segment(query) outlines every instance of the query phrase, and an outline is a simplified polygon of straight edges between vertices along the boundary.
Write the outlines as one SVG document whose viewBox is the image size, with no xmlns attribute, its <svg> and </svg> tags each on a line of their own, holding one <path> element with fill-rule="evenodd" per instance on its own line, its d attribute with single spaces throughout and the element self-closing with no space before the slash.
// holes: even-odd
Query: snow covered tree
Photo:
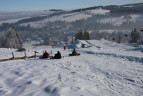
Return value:
<svg viewBox="0 0 143 96">
<path fill-rule="evenodd" d="M 2 47 L 11 48 L 21 48 L 22 46 L 22 44 L 19 40 L 18 35 L 16 31 L 16 30 L 11 27 L 10 28 L 9 27 L 5 33 L 5 38 L 3 39 L 4 43 L 3 42 Z"/>
</svg>

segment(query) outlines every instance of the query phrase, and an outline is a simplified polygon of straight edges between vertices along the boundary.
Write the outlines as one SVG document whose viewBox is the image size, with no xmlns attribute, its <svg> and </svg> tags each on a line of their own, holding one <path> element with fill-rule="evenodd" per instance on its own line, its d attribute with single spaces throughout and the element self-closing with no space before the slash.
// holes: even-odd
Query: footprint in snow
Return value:
<svg viewBox="0 0 143 96">
<path fill-rule="evenodd" d="M 72 90 L 76 91 L 80 90 L 80 87 L 71 87 Z"/>
<path fill-rule="evenodd" d="M 126 80 L 133 83 L 136 82 L 134 80 L 127 78 L 123 78 Z"/>
<path fill-rule="evenodd" d="M 77 72 L 72 72 L 70 73 L 74 76 L 76 73 Z"/>
<path fill-rule="evenodd" d="M 46 87 L 45 86 L 44 91 L 51 96 L 58 96 L 58 93 L 59 91 L 57 87 L 54 87 L 50 85 Z"/>
<path fill-rule="evenodd" d="M 61 82 L 62 77 L 61 74 L 58 74 L 58 80 Z"/>
<path fill-rule="evenodd" d="M 11 72 L 17 76 L 21 76 L 20 77 L 24 75 L 24 74 L 18 71 L 13 71 Z"/>
</svg>

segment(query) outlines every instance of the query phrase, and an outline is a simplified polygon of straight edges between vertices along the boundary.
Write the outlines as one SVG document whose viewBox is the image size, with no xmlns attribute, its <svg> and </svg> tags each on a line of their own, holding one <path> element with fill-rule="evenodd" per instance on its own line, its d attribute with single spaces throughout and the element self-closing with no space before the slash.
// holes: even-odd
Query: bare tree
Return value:
<svg viewBox="0 0 143 96">
<path fill-rule="evenodd" d="M 86 29 L 84 32 L 81 30 L 75 35 L 75 40 L 79 39 L 80 40 L 89 40 L 90 38 L 90 36 L 88 32 L 87 31 Z"/>
</svg>

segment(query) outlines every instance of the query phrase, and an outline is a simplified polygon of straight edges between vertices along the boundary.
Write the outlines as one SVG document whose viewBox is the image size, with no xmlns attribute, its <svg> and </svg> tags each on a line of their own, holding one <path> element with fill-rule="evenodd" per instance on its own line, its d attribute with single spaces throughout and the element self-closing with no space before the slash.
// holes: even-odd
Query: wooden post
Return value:
<svg viewBox="0 0 143 96">
<path fill-rule="evenodd" d="M 14 59 L 14 53 L 12 51 L 12 57 L 13 55 L 12 59 Z"/>
<path fill-rule="evenodd" d="M 34 51 L 35 55 L 33 56 L 37 57 L 36 53 L 38 52 Z"/>
</svg>

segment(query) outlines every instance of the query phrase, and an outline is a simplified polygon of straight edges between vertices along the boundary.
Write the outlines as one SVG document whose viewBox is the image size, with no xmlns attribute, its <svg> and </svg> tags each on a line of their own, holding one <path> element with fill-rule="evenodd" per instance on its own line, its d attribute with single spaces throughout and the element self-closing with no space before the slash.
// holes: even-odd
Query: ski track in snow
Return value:
<svg viewBox="0 0 143 96">
<path fill-rule="evenodd" d="M 36 58 L 21 60 L 17 60 L 2 62 L 0 62 L 0 96 L 143 96 L 143 56 L 141 51 L 133 51 L 136 47 L 125 44 L 119 44 L 111 42 L 104 40 L 92 40 L 88 41 L 81 41 L 78 43 L 83 43 L 87 45 L 86 48 L 79 48 L 76 50 L 82 54 L 78 56 L 69 57 L 68 54 L 72 52 L 69 48 L 65 51 L 61 48 L 53 48 L 55 49 L 50 48 L 50 50 L 53 50 L 53 54 L 60 50 L 64 58 L 58 60 L 54 59 L 40 59 Z M 1 57 L 6 56 L 11 57 L 7 55 L 2 55 L 4 54 L 3 50 L 7 49 L 0 49 L 1 54 L 0 55 Z M 21 56 L 22 53 L 17 53 L 18 56 Z M 29 51 L 29 52 L 33 52 L 34 48 Z M 12 52 L 12 50 L 8 49 L 10 50 L 6 52 Z M 142 44 L 139 48 L 143 48 Z"/>
</svg>

